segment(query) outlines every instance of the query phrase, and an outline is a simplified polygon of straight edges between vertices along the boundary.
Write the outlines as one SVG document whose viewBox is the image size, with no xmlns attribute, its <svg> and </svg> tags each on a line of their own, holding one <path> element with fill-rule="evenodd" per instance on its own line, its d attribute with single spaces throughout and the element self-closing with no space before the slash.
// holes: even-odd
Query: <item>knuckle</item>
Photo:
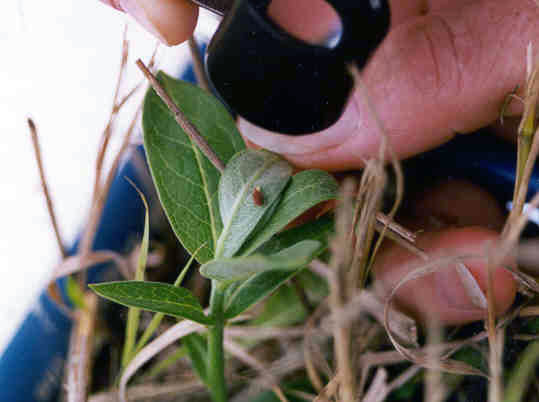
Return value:
<svg viewBox="0 0 539 402">
<path fill-rule="evenodd" d="M 407 70 L 410 77 L 410 83 L 421 96 L 436 100 L 454 98 L 458 96 L 462 88 L 464 58 L 470 57 L 468 54 L 463 54 L 471 45 L 466 43 L 465 38 L 458 38 L 451 25 L 442 17 L 438 15 L 431 15 L 420 17 L 409 26 L 409 38 L 414 47 L 407 57 L 410 65 Z M 460 47 L 461 43 L 465 43 L 464 49 Z"/>
</svg>

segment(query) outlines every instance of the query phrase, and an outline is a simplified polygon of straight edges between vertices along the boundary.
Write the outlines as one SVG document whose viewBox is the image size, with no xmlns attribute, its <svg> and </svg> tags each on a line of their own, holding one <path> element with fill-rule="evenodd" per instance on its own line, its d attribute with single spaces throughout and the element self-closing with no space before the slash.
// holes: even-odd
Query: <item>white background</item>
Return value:
<svg viewBox="0 0 539 402">
<path fill-rule="evenodd" d="M 52 269 L 60 258 L 53 235 L 40 186 L 26 121 L 27 115 L 34 118 L 39 130 L 46 173 L 56 208 L 62 234 L 69 245 L 85 221 L 90 199 L 96 152 L 101 134 L 109 115 L 119 64 L 124 23 L 129 20 L 129 35 L 131 46 L 131 60 L 128 75 L 128 88 L 143 78 L 132 62 L 137 58 L 148 59 L 155 45 L 155 40 L 126 17 L 95 0 L 1 0 L 0 5 L 0 294 L 0 353 L 46 283 Z M 160 67 L 171 73 L 178 73 L 188 54 L 187 45 L 172 48 L 160 47 Z M 136 102 L 132 102 L 125 114 L 123 126 L 127 125 Z M 200 25 L 209 26 L 211 18 L 204 18 Z M 121 138 L 121 126 L 115 137 Z"/>
</svg>

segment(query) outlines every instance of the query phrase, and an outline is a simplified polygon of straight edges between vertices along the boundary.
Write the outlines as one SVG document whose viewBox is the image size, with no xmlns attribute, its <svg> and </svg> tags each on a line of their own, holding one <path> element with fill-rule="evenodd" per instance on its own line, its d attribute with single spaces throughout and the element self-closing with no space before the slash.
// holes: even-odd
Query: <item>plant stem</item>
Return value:
<svg viewBox="0 0 539 402">
<path fill-rule="evenodd" d="M 210 314 L 215 320 L 215 324 L 209 328 L 208 353 L 207 371 L 208 375 L 207 382 L 214 402 L 227 402 L 227 393 L 224 372 L 224 350 L 223 345 L 224 323 L 224 290 L 217 281 L 212 281 L 212 291 L 210 303 Z"/>
</svg>

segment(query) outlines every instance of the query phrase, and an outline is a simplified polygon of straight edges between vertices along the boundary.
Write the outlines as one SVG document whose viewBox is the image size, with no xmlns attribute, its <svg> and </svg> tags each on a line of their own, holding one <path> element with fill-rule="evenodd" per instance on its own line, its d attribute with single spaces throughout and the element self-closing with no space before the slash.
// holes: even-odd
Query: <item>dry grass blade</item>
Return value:
<svg viewBox="0 0 539 402">
<path fill-rule="evenodd" d="M 191 36 L 188 41 L 193 63 L 193 67 L 198 85 L 203 89 L 211 93 L 210 87 L 203 60 L 201 54 L 199 45 L 196 40 L 194 36 Z"/>
<path fill-rule="evenodd" d="M 48 213 L 59 250 L 62 258 L 66 258 L 67 254 L 60 231 L 56 216 L 53 202 L 50 193 L 45 173 L 44 165 L 43 164 L 37 128 L 34 121 L 29 117 L 27 121 L 30 131 L 34 153 L 38 169 L 42 189 L 45 199 Z M 60 292 L 56 283 L 51 283 L 49 286 L 49 293 L 53 299 L 59 303 L 61 302 Z"/>
<path fill-rule="evenodd" d="M 386 370 L 380 367 L 377 371 L 367 392 L 361 402 L 382 402 L 386 397 L 388 393 L 388 387 L 387 380 L 388 374 Z"/>
<path fill-rule="evenodd" d="M 339 386 L 339 382 L 340 378 L 339 376 L 334 376 L 328 383 L 319 394 L 316 398 L 314 402 L 327 402 L 332 399 L 333 399 L 333 396 L 337 394 Z"/>
<path fill-rule="evenodd" d="M 373 316 L 382 326 L 384 322 L 384 310 L 385 304 L 370 290 L 365 289 L 356 294 L 342 309 L 333 313 L 339 315 L 341 320 L 352 321 L 358 318 L 360 314 L 367 313 Z M 398 338 L 402 342 L 408 345 L 418 346 L 418 332 L 416 323 L 412 318 L 392 308 L 389 313 L 389 325 L 391 330 Z M 326 330 L 332 327 L 333 323 L 333 316 L 328 316 L 322 322 L 321 327 Z"/>
<path fill-rule="evenodd" d="M 51 282 L 59 278 L 90 267 L 95 265 L 112 261 L 117 266 L 119 270 L 125 278 L 131 278 L 133 273 L 127 258 L 125 258 L 121 255 L 112 251 L 98 251 L 83 255 L 77 255 L 66 258 L 55 268 Z"/>
<path fill-rule="evenodd" d="M 113 106 L 108 123 L 104 131 L 96 162 L 95 178 L 91 208 L 85 230 L 79 248 L 78 254 L 83 256 L 89 254 L 91 250 L 108 193 L 121 161 L 128 148 L 135 128 L 142 109 L 142 103 L 137 109 L 127 130 L 124 135 L 121 146 L 114 158 L 112 165 L 105 178 L 103 172 L 103 162 L 108 148 L 110 137 L 112 134 L 115 120 L 121 108 L 127 99 L 119 100 L 119 95 L 123 80 L 127 63 L 129 48 L 127 38 L 127 25 L 123 37 L 122 55 L 121 64 L 113 99 Z M 81 285 L 85 285 L 86 278 L 84 270 L 79 278 Z M 156 54 L 155 50 L 152 59 L 151 64 L 153 64 Z M 135 93 L 132 92 L 126 96 L 130 96 Z"/>
<path fill-rule="evenodd" d="M 63 258 L 67 257 L 67 254 L 60 231 L 56 216 L 53 202 L 50 193 L 47 182 L 41 154 L 41 149 L 36 125 L 32 119 L 28 117 L 27 121 L 30 131 L 36 162 L 37 162 L 42 190 L 45 197 L 48 212 L 54 232 L 58 247 Z"/>
<path fill-rule="evenodd" d="M 99 190 L 101 184 L 103 163 L 108 149 L 108 145 L 113 132 L 114 131 L 115 119 L 121 107 L 119 107 L 118 102 L 121 88 L 125 74 L 129 53 L 129 43 L 127 38 L 128 28 L 127 24 L 125 24 L 122 40 L 122 48 L 119 71 L 114 92 L 112 106 L 108 122 L 102 134 L 99 150 L 96 161 L 96 173 L 94 181 L 94 187 L 93 192 L 95 197 Z"/>
<path fill-rule="evenodd" d="M 281 402 L 288 402 L 288 400 L 279 386 L 277 380 L 268 371 L 264 364 L 251 355 L 243 348 L 238 344 L 230 340 L 225 338 L 224 343 L 225 352 L 226 351 L 244 363 L 250 366 L 260 373 L 263 380 L 264 385 L 272 390 Z"/>
<path fill-rule="evenodd" d="M 503 399 L 503 385 L 502 381 L 503 371 L 503 365 L 502 360 L 504 340 L 505 337 L 503 328 L 496 330 L 496 334 L 493 340 L 493 342 L 489 336 L 489 363 L 490 379 L 488 391 L 488 402 L 501 402 Z"/>
<path fill-rule="evenodd" d="M 279 339 L 302 338 L 306 330 L 303 326 L 291 327 L 266 327 L 246 326 L 240 325 L 242 326 L 230 326 L 225 329 L 225 336 L 256 340 Z"/>
<path fill-rule="evenodd" d="M 474 254 L 463 254 L 448 257 L 436 258 L 414 269 L 398 282 L 396 286 L 391 291 L 387 298 L 384 313 L 384 326 L 391 341 L 396 350 L 400 352 L 405 358 L 417 365 L 431 369 L 439 369 L 451 373 L 467 375 L 476 375 L 485 377 L 489 377 L 482 372 L 467 364 L 454 360 L 450 360 L 445 356 L 441 356 L 440 361 L 433 365 L 426 350 L 417 349 L 413 350 L 402 345 L 392 331 L 389 322 L 389 313 L 395 294 L 404 284 L 449 266 L 456 263 L 461 262 L 465 259 L 482 257 Z"/>
<path fill-rule="evenodd" d="M 435 369 L 427 370 L 425 377 L 424 399 L 428 402 L 444 402 L 446 395 L 446 391 L 445 386 L 442 381 L 442 374 L 439 368 Z M 435 319 L 430 319 L 428 322 L 428 333 L 427 340 L 429 345 L 435 345 L 440 343 L 442 338 L 441 329 L 441 325 L 439 321 Z M 426 355 L 430 366 L 437 367 L 440 360 L 440 354 L 435 348 L 428 348 Z"/>
<path fill-rule="evenodd" d="M 66 372 L 66 402 L 83 402 L 87 401 L 87 395 L 89 390 L 92 355 L 97 309 L 97 297 L 94 293 L 86 292 L 84 300 L 85 307 L 76 311 L 74 315 L 75 319 L 74 327 L 71 334 L 68 356 L 65 370 Z"/>
<path fill-rule="evenodd" d="M 358 287 L 363 288 L 367 278 L 369 267 L 369 252 L 371 248 L 376 228 L 376 217 L 381 207 L 383 195 L 387 183 L 387 179 L 382 160 L 372 160 L 368 162 L 363 171 L 356 202 L 356 208 L 354 224 L 355 236 L 356 239 L 353 250 L 353 257 L 347 280 L 348 287 L 347 292 L 349 298 L 354 293 Z"/>
<path fill-rule="evenodd" d="M 524 317 L 532 317 L 539 316 L 539 306 L 535 305 L 536 306 L 530 306 L 522 308 L 519 313 L 519 316 Z"/>
<path fill-rule="evenodd" d="M 392 232 L 396 234 L 403 239 L 411 243 L 415 243 L 417 239 L 417 235 L 409 230 L 403 226 L 393 221 L 392 220 L 391 216 L 388 216 L 380 212 L 376 212 L 376 218 L 378 222 L 383 227 Z"/>
<path fill-rule="evenodd" d="M 122 402 L 127 402 L 126 388 L 128 382 L 138 369 L 154 356 L 165 348 L 179 339 L 191 333 L 203 331 L 205 327 L 195 322 L 184 320 L 173 326 L 137 353 L 137 354 L 131 361 L 122 374 L 120 379 L 118 393 L 118 399 Z"/>
<path fill-rule="evenodd" d="M 514 218 L 513 222 L 510 226 L 506 226 L 507 231 L 504 229 L 501 243 L 494 249 L 493 247 L 491 257 L 493 266 L 499 265 L 501 261 L 515 249 L 516 249 L 521 234 L 529 220 L 529 215 L 533 209 L 539 207 L 539 192 L 529 201 L 529 209 L 522 214 Z"/>
<path fill-rule="evenodd" d="M 303 353 L 305 361 L 305 366 L 308 376 L 316 391 L 319 392 L 324 388 L 324 383 L 318 372 L 318 368 L 329 378 L 333 377 L 333 373 L 322 352 L 319 345 L 320 336 L 316 323 L 327 311 L 327 301 L 323 301 L 308 319 L 305 325 L 305 329 L 303 347 Z M 325 264 L 318 262 L 320 266 L 325 267 Z M 314 265 L 317 265 L 317 261 L 313 261 Z"/>
<path fill-rule="evenodd" d="M 168 384 L 141 384 L 130 387 L 128 394 L 128 399 L 133 402 L 145 402 L 156 399 L 174 396 L 176 401 L 191 401 L 195 393 L 205 394 L 205 385 L 198 380 L 185 382 Z M 89 402 L 118 402 L 116 390 L 96 394 L 89 398 Z"/>
</svg>

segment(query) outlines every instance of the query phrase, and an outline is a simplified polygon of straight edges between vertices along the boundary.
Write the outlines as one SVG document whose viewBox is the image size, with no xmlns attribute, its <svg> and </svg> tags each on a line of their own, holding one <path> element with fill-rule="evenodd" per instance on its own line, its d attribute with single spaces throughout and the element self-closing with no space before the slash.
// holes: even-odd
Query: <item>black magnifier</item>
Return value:
<svg viewBox="0 0 539 402">
<path fill-rule="evenodd" d="M 360 70 L 364 67 L 370 56 L 388 33 L 390 21 L 390 13 L 388 0 L 326 0 L 340 18 L 341 31 L 332 45 L 309 43 L 290 34 L 273 21 L 267 12 L 272 0 L 192 0 L 196 3 L 224 17 L 208 47 L 206 57 L 206 68 L 210 82 L 217 95 L 234 111 L 250 122 L 271 131 L 293 135 L 299 135 L 321 131 L 339 120 L 353 87 L 353 81 L 348 71 L 348 65 L 353 62 Z"/>
</svg>

